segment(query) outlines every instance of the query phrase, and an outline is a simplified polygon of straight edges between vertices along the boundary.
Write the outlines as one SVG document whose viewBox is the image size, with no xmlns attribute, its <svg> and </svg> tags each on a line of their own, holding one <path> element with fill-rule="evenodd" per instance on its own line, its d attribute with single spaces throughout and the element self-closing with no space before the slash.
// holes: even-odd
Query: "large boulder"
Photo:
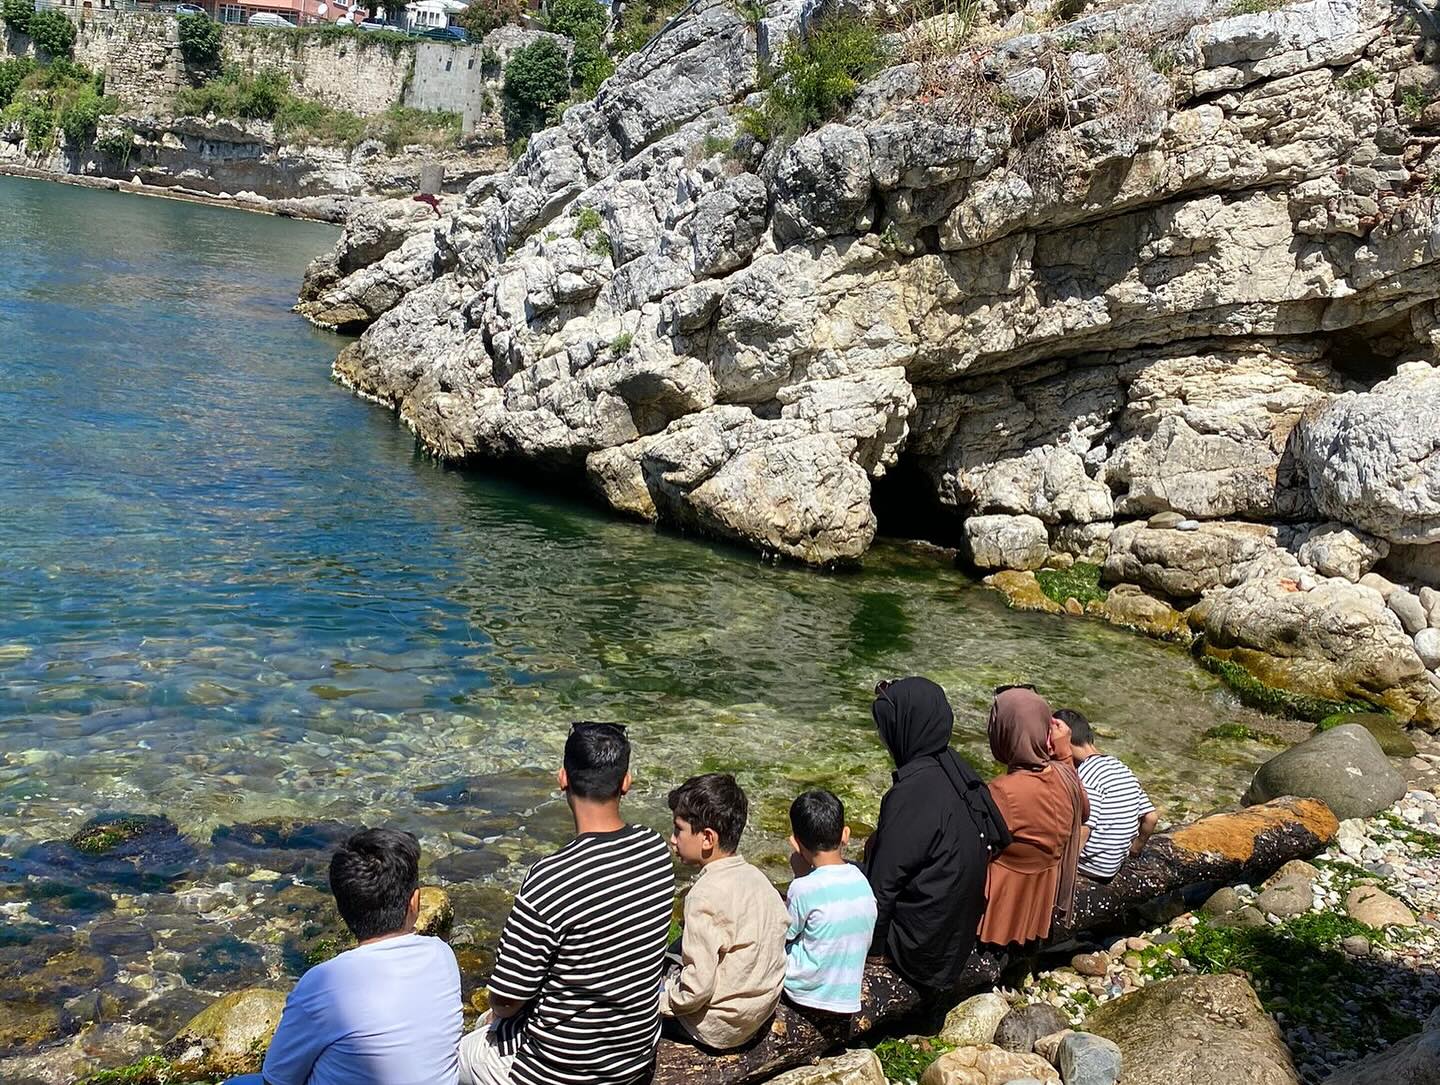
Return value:
<svg viewBox="0 0 1440 1085">
<path fill-rule="evenodd" d="M 1044 523 L 1034 516 L 984 515 L 968 517 L 964 525 L 965 550 L 969 560 L 979 569 L 995 569 L 1032 570 L 1043 566 L 1049 554 L 1048 535 Z"/>
<path fill-rule="evenodd" d="M 191 1019 L 164 1047 L 162 1053 L 169 1061 L 183 1065 L 186 1071 L 220 1078 L 257 1071 L 283 1012 L 286 996 L 280 992 L 259 988 L 247 988 L 223 996 Z"/>
<path fill-rule="evenodd" d="M 1259 560 L 1273 555 L 1277 550 L 1276 531 L 1264 525 L 1249 523 L 1206 523 L 1191 531 L 1151 527 L 1145 522 L 1134 522 L 1117 527 L 1110 539 L 1109 553 L 1103 569 L 1106 582 L 1135 584 L 1157 594 L 1177 599 L 1197 599 L 1206 589 L 1243 583 Z"/>
<path fill-rule="evenodd" d="M 1009 1004 L 1004 997 L 994 993 L 985 993 L 966 999 L 947 1013 L 939 1038 L 952 1046 L 970 1046 L 992 1043 L 997 1027 L 1010 1011 Z"/>
<path fill-rule="evenodd" d="M 1265 762 L 1257 771 L 1243 801 L 1248 805 L 1263 803 L 1286 794 L 1320 799 L 1341 819 L 1368 817 L 1398 801 L 1406 792 L 1405 781 L 1389 761 L 1372 735 L 1361 726 L 1343 725 L 1320 733 Z"/>
<path fill-rule="evenodd" d="M 1223 974 L 1177 977 L 1154 984 L 1099 1007 L 1086 1020 L 1087 1029 L 1116 1043 L 1123 1055 L 1125 1085 L 1268 1085 L 1298 1085 L 1299 1079 L 1278 1028 L 1262 1008 L 1251 986 L 1240 976 Z"/>
<path fill-rule="evenodd" d="M 1402 365 L 1394 376 L 1365 393 L 1346 393 L 1302 421 L 1297 431 L 1299 456 L 1316 506 L 1327 516 L 1350 523 L 1393 543 L 1426 544 L 1440 542 L 1440 407 L 1440 368 L 1422 362 Z"/>
<path fill-rule="evenodd" d="M 1338 1070 L 1324 1080 L 1323 1085 L 1431 1085 L 1440 1080 L 1440 1009 L 1430 1016 L 1421 1032 L 1400 1041 L 1385 1050 Z"/>
<path fill-rule="evenodd" d="M 1382 705 L 1403 719 L 1440 722 L 1440 700 L 1425 678 L 1425 669 L 1411 639 L 1379 591 L 1338 578 L 1320 580 L 1308 591 L 1296 580 L 1277 569 L 1252 578 L 1231 589 L 1210 591 L 1187 613 L 1191 626 L 1205 637 L 1208 651 L 1235 659 L 1267 684 L 1334 700 L 1359 699 Z"/>
</svg>

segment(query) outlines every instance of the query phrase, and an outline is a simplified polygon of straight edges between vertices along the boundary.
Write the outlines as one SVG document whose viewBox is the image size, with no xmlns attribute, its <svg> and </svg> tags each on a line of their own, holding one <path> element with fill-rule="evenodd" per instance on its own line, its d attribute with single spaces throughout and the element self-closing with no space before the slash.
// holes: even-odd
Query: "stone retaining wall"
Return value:
<svg viewBox="0 0 1440 1085">
<path fill-rule="evenodd" d="M 346 35 L 327 38 L 298 34 L 287 30 L 245 27 L 225 27 L 222 62 L 252 73 L 268 69 L 285 73 L 298 94 L 362 116 L 380 113 L 402 100 L 416 62 L 417 43 L 370 39 L 359 35 Z M 433 43 L 438 50 L 460 51 L 440 43 Z M 456 105 L 428 107 L 458 110 Z"/>
</svg>

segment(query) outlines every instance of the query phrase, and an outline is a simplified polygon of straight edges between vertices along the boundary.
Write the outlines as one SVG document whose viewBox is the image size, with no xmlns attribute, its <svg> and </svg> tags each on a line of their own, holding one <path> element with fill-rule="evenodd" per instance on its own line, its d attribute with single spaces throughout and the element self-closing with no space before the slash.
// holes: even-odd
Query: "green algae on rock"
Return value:
<svg viewBox="0 0 1440 1085">
<path fill-rule="evenodd" d="M 1359 725 L 1371 733 L 1387 756 L 1402 758 L 1414 757 L 1417 748 L 1393 716 L 1387 713 L 1345 711 L 1326 716 L 1316 724 L 1316 733 L 1329 730 L 1335 727 L 1348 724 Z"/>
</svg>

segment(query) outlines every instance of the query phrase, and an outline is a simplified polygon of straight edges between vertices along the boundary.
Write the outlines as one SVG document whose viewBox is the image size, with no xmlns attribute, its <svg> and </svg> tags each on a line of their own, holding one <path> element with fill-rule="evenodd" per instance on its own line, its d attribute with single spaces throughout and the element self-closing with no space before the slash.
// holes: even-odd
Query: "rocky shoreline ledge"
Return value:
<svg viewBox="0 0 1440 1085">
<path fill-rule="evenodd" d="M 451 462 L 517 464 L 585 485 L 618 512 L 750 545 L 768 555 L 824 566 L 859 562 L 878 529 L 952 543 L 981 572 L 1098 565 L 1134 611 L 1179 612 L 1206 654 L 1267 686 L 1379 707 L 1416 726 L 1440 726 L 1440 371 L 1433 363 L 1440 281 L 1434 273 L 1436 56 L 1403 10 L 1381 0 L 1311 0 L 1289 5 L 1157 0 L 1082 11 L 1069 21 L 1000 3 L 958 48 L 936 47 L 932 23 L 892 33 L 890 65 L 867 79 L 833 120 L 791 138 L 764 131 L 770 66 L 828 11 L 796 0 L 771 3 L 759 19 L 707 0 L 531 144 L 507 174 L 475 183 L 454 213 L 364 263 L 345 260 L 346 241 L 304 301 L 311 319 L 367 331 L 334 365 L 340 382 L 398 411 L 426 449 Z"/>
</svg>

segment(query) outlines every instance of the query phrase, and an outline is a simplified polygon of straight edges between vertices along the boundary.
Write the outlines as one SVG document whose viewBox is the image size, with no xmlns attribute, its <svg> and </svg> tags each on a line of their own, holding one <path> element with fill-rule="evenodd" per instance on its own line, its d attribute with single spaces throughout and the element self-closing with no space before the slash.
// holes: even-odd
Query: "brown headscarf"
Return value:
<svg viewBox="0 0 1440 1085">
<path fill-rule="evenodd" d="M 1073 911 L 1077 861 L 1081 850 L 1080 831 L 1083 818 L 1083 786 L 1073 768 L 1067 761 L 1052 758 L 1050 743 L 1050 723 L 1053 713 L 1048 703 L 1034 691 L 1022 688 L 1012 688 L 999 693 L 992 704 L 988 725 L 988 733 L 992 755 L 1010 771 L 1042 771 L 1047 765 L 1053 767 L 1071 797 L 1073 813 L 1068 842 L 1062 848 L 1056 904 L 1056 921 L 1067 927 Z"/>
</svg>

